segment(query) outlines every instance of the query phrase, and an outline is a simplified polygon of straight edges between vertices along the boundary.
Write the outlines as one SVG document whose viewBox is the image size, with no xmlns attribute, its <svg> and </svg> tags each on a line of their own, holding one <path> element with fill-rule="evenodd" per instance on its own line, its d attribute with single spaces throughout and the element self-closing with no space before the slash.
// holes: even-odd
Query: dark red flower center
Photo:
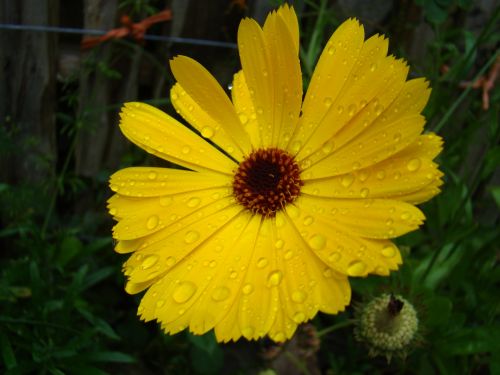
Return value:
<svg viewBox="0 0 500 375">
<path fill-rule="evenodd" d="M 293 202 L 298 196 L 303 183 L 300 178 L 300 168 L 291 155 L 284 151 L 276 148 L 270 148 L 268 149 L 260 149 L 253 152 L 240 164 L 233 180 L 233 193 L 239 203 L 249 210 L 256 214 L 260 214 L 265 217 L 274 217 L 277 211 L 282 209 L 289 203 Z"/>
</svg>

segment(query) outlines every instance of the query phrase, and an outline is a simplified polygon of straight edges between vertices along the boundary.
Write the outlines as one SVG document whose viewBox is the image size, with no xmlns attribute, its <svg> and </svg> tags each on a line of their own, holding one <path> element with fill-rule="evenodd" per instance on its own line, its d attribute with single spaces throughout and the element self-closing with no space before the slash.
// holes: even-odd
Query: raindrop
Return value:
<svg viewBox="0 0 500 375">
<path fill-rule="evenodd" d="M 167 267 L 171 267 L 176 263 L 176 259 L 173 257 L 171 256 L 167 258 L 165 262 Z"/>
<path fill-rule="evenodd" d="M 329 55 L 333 55 L 335 52 L 335 48 L 332 46 L 330 46 L 327 50 L 327 51 Z"/>
<path fill-rule="evenodd" d="M 320 250 L 324 248 L 327 242 L 326 237 L 320 234 L 316 234 L 309 240 L 309 244 L 313 250 Z"/>
<path fill-rule="evenodd" d="M 275 270 L 270 273 L 268 277 L 268 287 L 278 286 L 281 283 L 283 276 L 282 272 L 278 270 Z"/>
<path fill-rule="evenodd" d="M 314 218 L 311 216 L 307 216 L 304 220 L 303 224 L 305 225 L 303 226 L 308 226 L 310 225 L 314 222 Z"/>
<path fill-rule="evenodd" d="M 343 106 L 338 106 L 337 109 L 337 111 L 339 115 L 342 114 L 344 110 Z"/>
<path fill-rule="evenodd" d="M 403 212 L 401 215 L 401 219 L 405 220 L 409 220 L 411 218 L 411 214 L 408 212 Z"/>
<path fill-rule="evenodd" d="M 249 327 L 246 327 L 242 328 L 242 332 L 243 336 L 247 338 L 251 338 L 253 336 L 254 332 L 255 331 L 253 327 L 247 326 Z"/>
<path fill-rule="evenodd" d="M 322 147 L 322 151 L 327 154 L 331 152 L 333 150 L 334 146 L 334 145 L 333 141 L 329 141 L 325 143 L 324 144 Z"/>
<path fill-rule="evenodd" d="M 252 293 L 254 289 L 252 285 L 250 284 L 245 284 L 242 289 L 243 294 L 248 295 Z"/>
<path fill-rule="evenodd" d="M 117 209 L 115 208 L 110 208 L 109 213 L 111 214 L 109 215 L 116 216 L 117 212 Z"/>
<path fill-rule="evenodd" d="M 290 260 L 293 256 L 293 252 L 292 250 L 288 250 L 284 255 L 284 259 L 286 260 Z"/>
<path fill-rule="evenodd" d="M 185 242 L 189 244 L 194 242 L 198 240 L 200 236 L 198 232 L 194 231 L 188 231 L 185 236 L 184 238 Z"/>
<path fill-rule="evenodd" d="M 418 170 L 420 168 L 421 164 L 421 160 L 418 158 L 412 158 L 407 164 L 407 168 L 410 172 L 414 172 Z"/>
<path fill-rule="evenodd" d="M 284 243 L 285 242 L 281 239 L 278 239 L 275 243 L 275 247 L 279 249 L 283 247 Z"/>
<path fill-rule="evenodd" d="M 349 104 L 348 111 L 348 115 L 352 117 L 356 112 L 356 110 L 357 108 L 355 104 L 351 104 L 350 106 Z"/>
<path fill-rule="evenodd" d="M 237 277 L 237 273 L 236 271 L 232 271 L 229 276 L 231 279 L 235 279 Z"/>
<path fill-rule="evenodd" d="M 359 170 L 357 169 L 361 168 L 361 164 L 359 162 L 355 162 L 354 164 L 353 162 L 353 170 Z"/>
<path fill-rule="evenodd" d="M 193 208 L 199 205 L 201 201 L 200 198 L 195 197 L 188 199 L 187 205 L 188 207 Z"/>
<path fill-rule="evenodd" d="M 244 125 L 249 121 L 248 116 L 242 113 L 240 114 L 239 115 L 240 122 Z"/>
<path fill-rule="evenodd" d="M 376 105 L 375 108 L 375 114 L 378 116 L 383 112 L 384 108 L 382 105 Z"/>
<path fill-rule="evenodd" d="M 151 268 L 153 266 L 158 262 L 159 258 L 157 255 L 148 255 L 142 262 L 142 269 L 146 270 L 147 269 Z"/>
<path fill-rule="evenodd" d="M 363 188 L 362 190 L 361 188 L 360 194 L 362 198 L 367 198 L 369 194 L 369 189 L 367 188 Z"/>
<path fill-rule="evenodd" d="M 382 255 L 387 258 L 391 258 L 395 256 L 397 252 L 395 247 L 392 245 L 386 245 L 381 251 Z"/>
<path fill-rule="evenodd" d="M 370 69 L 371 72 L 374 72 L 376 69 L 376 64 L 371 64 Z"/>
<path fill-rule="evenodd" d="M 386 220 L 386 225 L 389 226 L 393 225 L 394 221 L 393 220 L 389 218 L 389 219 Z"/>
<path fill-rule="evenodd" d="M 187 281 L 179 284 L 174 291 L 172 296 L 175 302 L 180 303 L 184 303 L 190 299 L 194 294 L 195 293 L 197 288 L 196 285 L 191 282 Z"/>
<path fill-rule="evenodd" d="M 172 202 L 172 198 L 169 196 L 163 196 L 165 197 L 161 197 L 159 201 L 160 201 L 160 205 L 163 207 L 165 207 L 171 204 Z"/>
<path fill-rule="evenodd" d="M 341 257 L 341 254 L 338 252 L 333 252 L 329 254 L 328 261 L 332 263 L 336 263 L 340 261 Z"/>
<path fill-rule="evenodd" d="M 163 300 L 158 300 L 156 303 L 156 307 L 159 308 L 161 308 L 163 305 L 164 307 L 165 301 Z"/>
<path fill-rule="evenodd" d="M 206 138 L 210 138 L 214 136 L 215 132 L 214 132 L 213 128 L 209 127 L 210 126 L 205 126 L 201 131 L 201 135 Z"/>
<path fill-rule="evenodd" d="M 181 150 L 181 151 L 183 154 L 187 154 L 191 151 L 191 147 L 186 145 L 187 146 L 183 146 Z"/>
<path fill-rule="evenodd" d="M 379 180 L 383 180 L 385 177 L 385 171 L 381 170 L 383 171 L 378 171 L 376 175 L 377 179 Z"/>
<path fill-rule="evenodd" d="M 360 171 L 362 172 L 359 172 L 358 177 L 361 182 L 362 182 L 366 181 L 369 175 L 368 172 L 364 171 Z"/>
<path fill-rule="evenodd" d="M 400 133 L 396 133 L 396 135 L 395 133 L 393 137 L 394 141 L 395 142 L 399 142 L 401 140 L 402 136 Z"/>
<path fill-rule="evenodd" d="M 293 320 L 297 323 L 300 323 L 304 321 L 305 319 L 305 314 L 302 312 L 298 312 L 293 316 Z"/>
<path fill-rule="evenodd" d="M 257 262 L 257 268 L 261 269 L 267 266 L 269 262 L 268 262 L 267 258 L 261 257 L 263 258 L 260 258 Z"/>
<path fill-rule="evenodd" d="M 282 332 L 277 332 L 272 338 L 273 340 L 277 342 L 281 342 L 285 341 L 286 337 L 284 333 Z"/>
<path fill-rule="evenodd" d="M 331 278 L 332 276 L 332 270 L 330 268 L 326 268 L 323 272 L 323 276 L 326 278 Z"/>
<path fill-rule="evenodd" d="M 227 299 L 230 295 L 230 290 L 226 287 L 222 286 L 215 289 L 212 295 L 212 299 L 215 301 L 219 302 Z"/>
<path fill-rule="evenodd" d="M 354 175 L 351 173 L 344 175 L 341 179 L 341 183 L 343 187 L 347 188 L 351 186 L 353 183 L 355 179 Z"/>
<path fill-rule="evenodd" d="M 149 217 L 146 223 L 146 225 L 147 229 L 151 230 L 155 229 L 158 225 L 159 221 L 159 217 L 157 215 L 153 215 Z"/>
<path fill-rule="evenodd" d="M 153 171 L 151 171 L 150 173 L 149 171 L 148 178 L 151 180 L 155 180 L 157 177 L 157 173 Z"/>
<path fill-rule="evenodd" d="M 291 297 L 292 301 L 298 303 L 302 303 L 306 300 L 307 296 L 307 295 L 305 292 L 301 291 L 296 291 L 294 292 L 293 292 Z"/>
<path fill-rule="evenodd" d="M 361 276 L 365 274 L 366 268 L 366 264 L 361 261 L 357 260 L 356 260 L 352 262 L 351 262 L 348 267 L 347 272 L 349 276 Z"/>
<path fill-rule="evenodd" d="M 330 107 L 332 104 L 332 99 L 330 97 L 326 97 L 323 101 L 323 102 L 326 107 Z"/>
</svg>

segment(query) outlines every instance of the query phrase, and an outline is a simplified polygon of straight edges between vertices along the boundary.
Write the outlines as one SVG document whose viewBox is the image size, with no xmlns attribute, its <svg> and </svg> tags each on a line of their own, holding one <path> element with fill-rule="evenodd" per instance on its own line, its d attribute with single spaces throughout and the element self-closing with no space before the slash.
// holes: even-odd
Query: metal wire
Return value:
<svg viewBox="0 0 500 375">
<path fill-rule="evenodd" d="M 86 29 L 35 25 L 4 24 L 0 24 L 0 29 L 22 31 L 40 32 L 63 33 L 70 34 L 91 35 L 100 36 L 105 34 L 109 31 L 94 29 Z M 145 35 L 143 39 L 153 41 L 168 42 L 182 44 L 187 44 L 203 46 L 208 46 L 225 48 L 236 49 L 237 45 L 233 43 L 210 40 L 176 37 L 153 35 Z"/>
</svg>

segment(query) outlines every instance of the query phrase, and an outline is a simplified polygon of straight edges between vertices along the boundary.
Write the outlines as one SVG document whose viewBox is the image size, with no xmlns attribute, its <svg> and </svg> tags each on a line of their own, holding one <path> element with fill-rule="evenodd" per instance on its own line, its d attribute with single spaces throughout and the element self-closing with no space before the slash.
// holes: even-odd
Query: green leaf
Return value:
<svg viewBox="0 0 500 375">
<path fill-rule="evenodd" d="M 490 191 L 498 207 L 500 208 L 500 186 L 495 186 L 490 188 Z"/>
<path fill-rule="evenodd" d="M 73 236 L 66 236 L 61 242 L 56 260 L 56 263 L 63 269 L 67 263 L 77 255 L 81 252 L 83 247 L 81 241 L 77 237 Z"/>
<path fill-rule="evenodd" d="M 2 355 L 3 361 L 7 369 L 11 369 L 17 366 L 17 361 L 8 336 L 4 333 L 0 331 L 0 348 Z"/>
<path fill-rule="evenodd" d="M 452 307 L 452 302 L 450 299 L 443 297 L 433 297 L 426 301 L 426 308 L 427 317 L 426 322 L 429 327 L 434 329 L 442 327 L 447 324 L 451 315 Z"/>
<path fill-rule="evenodd" d="M 188 334 L 188 339 L 193 345 L 190 352 L 190 356 L 192 360 L 193 366 L 196 371 L 201 374 L 218 374 L 223 364 L 224 354 L 215 339 L 213 332 L 210 332 L 201 336 L 195 336 L 189 333 Z"/>
<path fill-rule="evenodd" d="M 89 361 L 98 362 L 105 362 L 126 363 L 135 363 L 136 359 L 129 355 L 121 352 L 115 351 L 100 351 L 96 352 L 85 355 Z"/>
</svg>

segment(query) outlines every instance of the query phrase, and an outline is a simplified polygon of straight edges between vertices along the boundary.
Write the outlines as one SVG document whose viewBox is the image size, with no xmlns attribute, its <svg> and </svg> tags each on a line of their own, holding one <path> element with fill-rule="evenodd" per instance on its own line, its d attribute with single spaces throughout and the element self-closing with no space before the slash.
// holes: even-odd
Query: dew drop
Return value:
<svg viewBox="0 0 500 375">
<path fill-rule="evenodd" d="M 256 113 L 260 115 L 264 114 L 263 113 L 263 109 L 259 107 L 258 109 L 257 107 Z"/>
<path fill-rule="evenodd" d="M 293 292 L 291 297 L 292 301 L 298 303 L 302 303 L 306 300 L 307 296 L 307 295 L 305 292 L 301 291 L 296 291 L 294 292 Z"/>
<path fill-rule="evenodd" d="M 286 337 L 284 333 L 282 332 L 277 332 L 272 338 L 273 340 L 277 342 L 281 342 L 285 341 Z"/>
<path fill-rule="evenodd" d="M 395 133 L 393 137 L 394 141 L 394 142 L 398 142 L 401 141 L 402 135 L 400 133 L 396 133 L 396 135 Z"/>
<path fill-rule="evenodd" d="M 353 167 L 352 165 L 353 170 L 359 170 L 357 169 L 361 168 L 361 164 L 358 162 L 353 163 Z"/>
<path fill-rule="evenodd" d="M 360 171 L 358 175 L 359 180 L 362 182 L 366 181 L 369 175 L 368 172 L 364 171 Z"/>
<path fill-rule="evenodd" d="M 146 270 L 147 269 L 151 268 L 153 266 L 158 262 L 159 258 L 157 255 L 148 255 L 142 262 L 142 269 Z"/>
<path fill-rule="evenodd" d="M 332 276 L 332 270 L 330 268 L 326 268 L 323 272 L 323 276 L 326 278 L 331 278 Z"/>
<path fill-rule="evenodd" d="M 348 267 L 347 272 L 349 276 L 363 276 L 366 270 L 366 264 L 361 261 L 357 260 L 352 262 L 351 262 Z"/>
<path fill-rule="evenodd" d="M 316 250 L 320 250 L 324 248 L 327 242 L 326 237 L 320 234 L 316 234 L 309 240 L 309 244 L 312 249 Z"/>
<path fill-rule="evenodd" d="M 340 261 L 341 257 L 341 254 L 338 252 L 333 252 L 329 254 L 328 261 L 332 263 L 336 263 Z"/>
<path fill-rule="evenodd" d="M 332 46 L 331 46 L 327 49 L 327 53 L 330 55 L 333 55 L 335 52 L 335 48 Z"/>
<path fill-rule="evenodd" d="M 293 317 L 294 322 L 296 323 L 300 323 L 304 321 L 305 319 L 306 318 L 304 313 L 302 312 L 297 312 Z"/>
<path fill-rule="evenodd" d="M 344 110 L 343 106 L 338 106 L 337 109 L 337 111 L 339 115 L 342 114 Z"/>
<path fill-rule="evenodd" d="M 384 108 L 381 104 L 375 106 L 375 112 L 376 116 L 378 116 L 383 112 Z"/>
<path fill-rule="evenodd" d="M 351 173 L 344 175 L 341 179 L 341 183 L 343 187 L 347 188 L 351 186 L 353 183 L 355 179 L 354 175 Z"/>
<path fill-rule="evenodd" d="M 156 303 L 156 308 L 162 308 L 160 307 L 164 306 L 165 302 L 164 300 L 158 300 Z"/>
<path fill-rule="evenodd" d="M 198 232 L 194 231 L 190 231 L 186 233 L 184 238 L 185 242 L 189 244 L 194 242 L 198 240 L 200 236 Z"/>
<path fill-rule="evenodd" d="M 159 221 L 159 217 L 157 215 L 153 215 L 149 217 L 146 223 L 146 225 L 147 229 L 151 230 L 155 229 L 158 225 Z"/>
<path fill-rule="evenodd" d="M 367 198 L 369 194 L 369 189 L 367 188 L 363 188 L 360 190 L 360 194 L 362 198 Z"/>
<path fill-rule="evenodd" d="M 148 178 L 151 180 L 155 180 L 157 177 L 157 173 L 153 171 L 151 171 L 150 173 L 149 171 Z"/>
<path fill-rule="evenodd" d="M 421 164 L 421 160 L 418 158 L 413 158 L 406 164 L 407 168 L 410 172 L 414 172 L 418 170 L 420 168 Z"/>
<path fill-rule="evenodd" d="M 195 293 L 197 288 L 196 285 L 191 282 L 187 281 L 179 284 L 174 291 L 172 296 L 175 302 L 180 303 L 184 303 L 190 299 L 194 294 Z"/>
<path fill-rule="evenodd" d="M 243 294 L 248 295 L 252 293 L 254 289 L 252 285 L 247 283 L 247 284 L 244 285 L 242 289 Z"/>
<path fill-rule="evenodd" d="M 275 247 L 279 249 L 283 247 L 284 243 L 285 242 L 281 239 L 278 239 L 275 243 Z"/>
<path fill-rule="evenodd" d="M 268 264 L 269 263 L 267 258 L 261 257 L 263 258 L 260 258 L 257 262 L 257 268 L 261 269 L 267 266 Z"/>
<path fill-rule="evenodd" d="M 165 262 L 167 267 L 171 267 L 176 263 L 176 259 L 173 257 L 171 256 L 167 258 Z"/>
<path fill-rule="evenodd" d="M 376 65 L 375 64 L 371 64 L 370 69 L 371 72 L 374 72 L 376 69 Z"/>
<path fill-rule="evenodd" d="M 411 218 L 411 214 L 410 213 L 405 211 L 405 213 L 404 211 L 401 215 L 401 219 L 405 220 L 409 220 Z"/>
<path fill-rule="evenodd" d="M 303 226 L 308 226 L 310 225 L 314 222 L 314 218 L 311 216 L 307 216 L 304 220 L 303 224 L 305 225 Z"/>
<path fill-rule="evenodd" d="M 278 270 L 275 270 L 270 273 L 267 280 L 268 282 L 268 287 L 272 287 L 277 286 L 281 283 L 283 276 L 282 272 Z"/>
<path fill-rule="evenodd" d="M 384 179 L 386 174 L 385 175 L 385 171 L 381 170 L 383 171 L 378 171 L 376 175 L 376 177 L 378 180 L 382 180 Z"/>
<path fill-rule="evenodd" d="M 386 225 L 389 226 L 393 225 L 394 221 L 393 220 L 389 218 L 389 219 L 386 220 Z"/>
<path fill-rule="evenodd" d="M 322 151 L 326 154 L 330 153 L 334 148 L 334 144 L 333 141 L 329 141 L 325 143 L 324 144 L 322 147 Z"/>
<path fill-rule="evenodd" d="M 187 146 L 183 146 L 181 150 L 181 151 L 183 154 L 187 154 L 191 151 L 191 147 L 186 145 Z"/>
<path fill-rule="evenodd" d="M 296 206 L 292 205 L 288 205 L 286 209 L 287 214 L 293 219 L 297 218 L 300 216 L 300 212 L 298 208 Z"/>
<path fill-rule="evenodd" d="M 223 286 L 216 288 L 211 296 L 213 300 L 218 302 L 226 300 L 230 295 L 230 291 L 227 287 Z"/>
<path fill-rule="evenodd" d="M 115 208 L 110 208 L 109 213 L 111 214 L 109 215 L 116 216 L 117 212 L 117 209 Z"/>
<path fill-rule="evenodd" d="M 357 108 L 355 104 L 351 104 L 350 106 L 349 104 L 348 111 L 348 115 L 352 117 L 356 112 Z"/>
<path fill-rule="evenodd" d="M 397 252 L 396 253 L 396 248 L 392 245 L 386 245 L 381 251 L 382 255 L 387 258 L 391 258 L 395 256 Z"/>
<path fill-rule="evenodd" d="M 214 132 L 213 128 L 209 127 L 210 126 L 205 126 L 201 131 L 201 135 L 206 138 L 210 138 L 214 136 L 215 132 Z"/>
<path fill-rule="evenodd" d="M 201 201 L 200 198 L 195 197 L 188 199 L 187 205 L 188 207 L 193 208 L 199 205 Z"/>
<path fill-rule="evenodd" d="M 232 271 L 229 276 L 231 279 L 235 279 L 237 276 L 238 275 L 236 271 Z"/>
<path fill-rule="evenodd" d="M 248 123 L 248 119 L 249 120 L 247 115 L 242 113 L 240 115 L 239 113 L 239 118 L 241 123 L 244 125 Z"/>
<path fill-rule="evenodd" d="M 332 104 L 332 99 L 329 97 L 325 97 L 327 98 L 324 98 L 323 102 L 326 107 L 329 108 Z"/>
<path fill-rule="evenodd" d="M 285 260 L 290 260 L 293 256 L 293 251 L 291 250 L 289 250 L 285 252 L 284 257 Z"/>
</svg>

